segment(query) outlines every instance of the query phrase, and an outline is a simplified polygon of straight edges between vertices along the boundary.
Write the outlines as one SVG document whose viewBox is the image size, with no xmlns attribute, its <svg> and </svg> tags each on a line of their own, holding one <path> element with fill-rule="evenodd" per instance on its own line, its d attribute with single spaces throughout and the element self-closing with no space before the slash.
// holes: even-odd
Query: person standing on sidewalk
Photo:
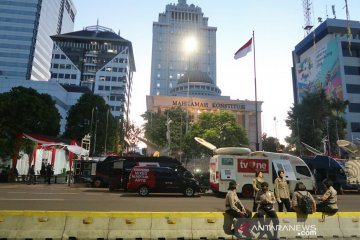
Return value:
<svg viewBox="0 0 360 240">
<path fill-rule="evenodd" d="M 279 212 L 283 212 L 283 206 L 285 205 L 287 212 L 291 212 L 290 195 L 289 187 L 286 179 L 284 178 L 285 174 L 283 170 L 279 170 L 278 172 L 278 176 L 275 180 L 274 182 L 275 188 L 275 193 L 276 199 L 278 203 Z"/>
<path fill-rule="evenodd" d="M 28 183 L 27 183 L 28 185 L 33 184 L 35 184 L 35 172 L 34 165 L 31 165 L 31 166 L 28 171 Z"/>
<path fill-rule="evenodd" d="M 48 165 L 46 167 L 46 171 L 47 183 L 50 184 L 51 178 L 53 174 L 53 169 L 51 164 L 49 162 Z"/>
<path fill-rule="evenodd" d="M 257 192 L 261 189 L 261 183 L 264 182 L 263 175 L 264 174 L 260 171 L 259 171 L 255 173 L 255 178 L 254 178 L 252 183 L 254 195 L 253 193 L 254 200 L 253 203 L 253 207 L 252 211 L 255 212 L 257 212 L 258 205 L 255 200 Z"/>
</svg>

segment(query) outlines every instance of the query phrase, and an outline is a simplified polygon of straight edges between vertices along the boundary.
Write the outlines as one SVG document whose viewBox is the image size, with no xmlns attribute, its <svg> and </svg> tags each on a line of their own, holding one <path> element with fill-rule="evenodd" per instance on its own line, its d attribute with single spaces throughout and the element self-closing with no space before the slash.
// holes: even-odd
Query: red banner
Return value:
<svg viewBox="0 0 360 240">
<path fill-rule="evenodd" d="M 238 172 L 251 173 L 255 173 L 260 171 L 264 173 L 268 173 L 269 171 L 269 162 L 268 160 L 260 159 L 240 159 L 239 157 L 238 162 Z"/>
</svg>

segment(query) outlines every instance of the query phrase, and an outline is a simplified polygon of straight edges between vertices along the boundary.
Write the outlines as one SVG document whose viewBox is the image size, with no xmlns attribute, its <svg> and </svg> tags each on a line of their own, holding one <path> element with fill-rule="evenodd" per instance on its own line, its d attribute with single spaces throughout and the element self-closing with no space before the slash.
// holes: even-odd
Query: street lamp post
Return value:
<svg viewBox="0 0 360 240">
<path fill-rule="evenodd" d="M 95 106 L 96 114 L 95 127 L 94 140 L 93 155 L 95 154 L 96 146 L 97 129 L 98 115 L 98 108 L 96 107 Z"/>
<path fill-rule="evenodd" d="M 166 137 L 167 135 L 168 145 L 168 154 L 170 157 L 171 147 L 171 134 L 170 125 L 172 122 L 172 121 L 169 117 L 166 123 L 167 129 Z"/>
</svg>

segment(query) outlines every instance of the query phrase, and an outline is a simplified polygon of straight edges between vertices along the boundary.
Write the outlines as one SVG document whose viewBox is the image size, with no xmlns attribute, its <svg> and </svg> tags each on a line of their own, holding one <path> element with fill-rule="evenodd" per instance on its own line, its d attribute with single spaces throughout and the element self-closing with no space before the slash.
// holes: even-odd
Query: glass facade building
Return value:
<svg viewBox="0 0 360 240">
<path fill-rule="evenodd" d="M 216 34 L 217 28 L 208 26 L 208 18 L 204 16 L 201 8 L 192 4 L 187 4 L 185 0 L 178 0 L 178 4 L 167 4 L 165 13 L 159 13 L 158 22 L 153 23 L 152 57 L 151 68 L 151 76 L 150 95 L 157 95 L 170 96 L 172 89 L 176 87 L 180 78 L 189 70 L 198 70 L 208 75 L 212 80 L 214 85 L 216 85 Z M 197 42 L 197 46 L 194 52 L 187 54 L 184 46 L 185 40 L 191 36 Z"/>
<path fill-rule="evenodd" d="M 53 43 L 50 37 L 52 35 L 73 31 L 74 23 L 76 12 L 72 0 L 53 0 L 49 1 L 41 0 L 0 0 L 0 78 L 12 79 L 17 78 L 36 80 L 46 80 L 50 79 L 50 66 L 52 54 Z"/>
</svg>

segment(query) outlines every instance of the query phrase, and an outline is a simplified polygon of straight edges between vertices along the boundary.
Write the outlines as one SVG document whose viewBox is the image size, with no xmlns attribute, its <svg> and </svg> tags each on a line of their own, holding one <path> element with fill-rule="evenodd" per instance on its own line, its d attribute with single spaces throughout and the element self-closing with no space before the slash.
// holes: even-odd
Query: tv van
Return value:
<svg viewBox="0 0 360 240">
<path fill-rule="evenodd" d="M 117 188 L 122 189 L 126 188 L 127 180 L 130 172 L 133 166 L 141 165 L 142 166 L 148 165 L 155 166 L 165 166 L 174 167 L 182 164 L 177 159 L 169 157 L 157 157 L 135 156 L 107 156 L 104 160 L 100 161 L 90 161 L 88 160 L 76 161 L 75 168 L 75 179 L 80 180 L 91 183 L 93 187 L 109 187 L 110 191 Z"/>
<path fill-rule="evenodd" d="M 290 192 L 294 192 L 295 184 L 300 181 L 303 182 L 309 191 L 315 191 L 315 182 L 314 177 L 306 163 L 300 158 L 289 154 L 259 151 L 252 152 L 249 148 L 232 147 L 220 148 L 218 149 L 213 145 L 200 138 L 195 138 L 196 141 L 208 148 L 213 150 L 214 154 L 210 160 L 210 189 L 216 194 L 223 194 L 227 192 L 228 185 L 229 181 L 234 180 L 239 184 L 237 192 L 245 197 L 253 197 L 253 191 L 252 182 L 255 177 L 255 173 L 259 171 L 263 172 L 264 180 L 269 183 L 269 189 L 274 189 L 274 185 L 273 183 L 279 170 L 284 170 L 286 178 L 289 184 Z"/>
<path fill-rule="evenodd" d="M 134 166 L 145 166 L 164 167 L 168 167 L 175 168 L 179 166 L 184 169 L 182 166 L 181 162 L 174 158 L 164 156 L 156 157 L 133 156 L 131 157 L 111 157 L 105 160 L 100 164 L 98 164 L 96 174 L 98 178 L 100 177 L 108 184 L 109 190 L 122 189 L 126 190 L 130 172 Z"/>
<path fill-rule="evenodd" d="M 127 185 L 127 191 L 137 191 L 140 196 L 147 196 L 150 192 L 163 193 L 181 193 L 188 197 L 193 196 L 197 192 L 202 192 L 198 181 L 196 181 L 191 173 L 181 166 L 178 166 L 174 168 L 167 167 L 147 166 L 136 166 L 132 168 Z"/>
</svg>

